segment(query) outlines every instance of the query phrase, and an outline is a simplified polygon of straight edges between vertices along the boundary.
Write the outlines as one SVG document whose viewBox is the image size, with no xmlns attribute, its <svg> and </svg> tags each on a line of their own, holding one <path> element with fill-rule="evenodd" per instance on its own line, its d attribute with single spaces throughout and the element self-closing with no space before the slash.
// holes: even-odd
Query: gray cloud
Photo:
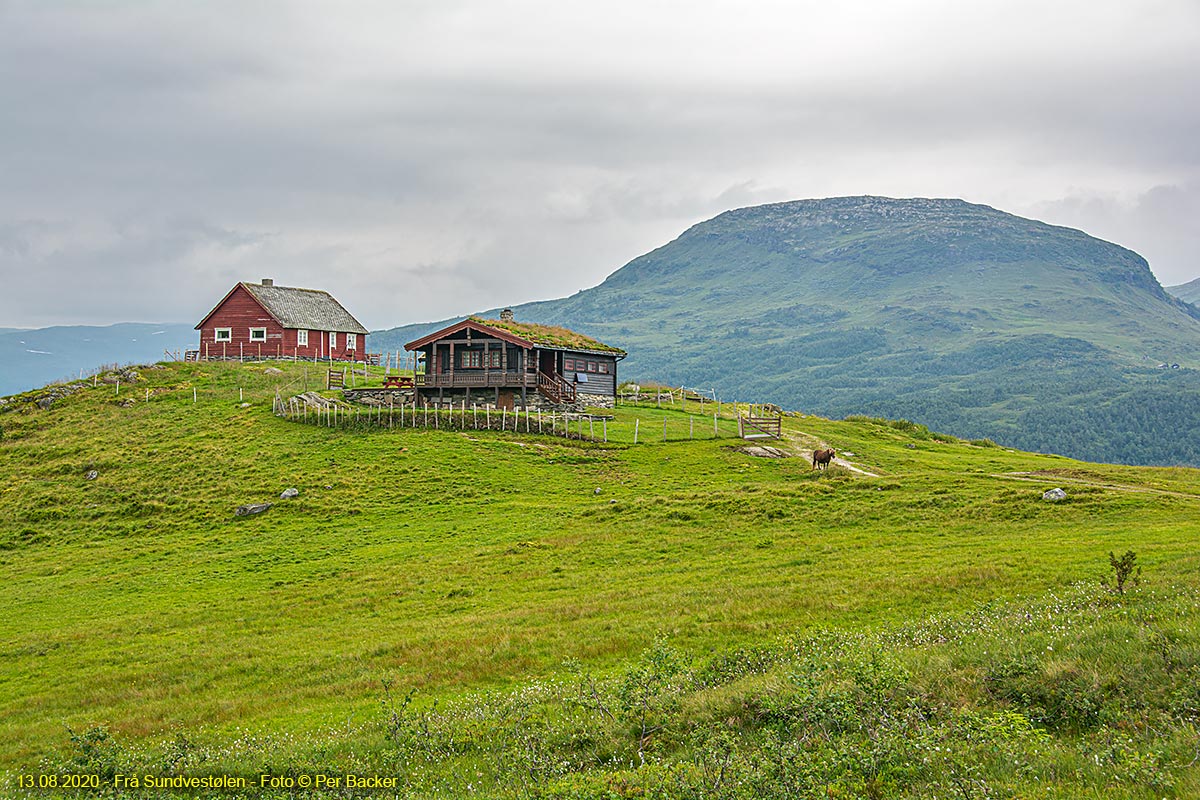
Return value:
<svg viewBox="0 0 1200 800">
<path fill-rule="evenodd" d="M 359 4 L 337 14 L 318 3 L 207 3 L 125 6 L 0 2 L 0 103 L 14 111 L 0 132 L 0 269 L 13 289 L 0 299 L 0 325 L 200 318 L 235 280 L 272 276 L 284 284 L 329 287 L 372 328 L 572 293 L 706 217 L 731 207 L 802 197 L 871 193 L 899 196 L 956 196 L 1086 229 L 1141 251 L 1166 283 L 1195 278 L 1198 116 L 1200 8 L 1188 0 L 1141 3 L 926 2 L 900 4 L 728 3 L 559 4 L 540 2 Z"/>
</svg>

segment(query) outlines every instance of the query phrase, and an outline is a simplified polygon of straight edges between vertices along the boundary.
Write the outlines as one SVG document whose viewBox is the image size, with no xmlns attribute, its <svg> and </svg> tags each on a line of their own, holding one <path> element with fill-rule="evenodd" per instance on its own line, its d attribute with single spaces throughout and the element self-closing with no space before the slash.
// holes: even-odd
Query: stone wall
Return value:
<svg viewBox="0 0 1200 800">
<path fill-rule="evenodd" d="M 410 405 L 413 400 L 412 390 L 373 388 L 343 390 L 343 395 L 346 400 L 372 406 L 391 406 Z"/>
<path fill-rule="evenodd" d="M 612 395 L 593 394 L 578 392 L 576 405 L 583 407 L 615 408 L 615 399 Z"/>
</svg>

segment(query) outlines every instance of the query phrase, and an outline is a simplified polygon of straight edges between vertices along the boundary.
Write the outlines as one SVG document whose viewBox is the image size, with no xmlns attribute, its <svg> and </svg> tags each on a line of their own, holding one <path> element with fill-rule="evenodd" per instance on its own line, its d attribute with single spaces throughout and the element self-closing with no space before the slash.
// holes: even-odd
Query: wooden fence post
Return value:
<svg viewBox="0 0 1200 800">
<path fill-rule="evenodd" d="M 640 422 L 640 418 L 635 418 L 635 425 L 634 442 L 635 446 L 638 442 L 638 439 Z"/>
</svg>

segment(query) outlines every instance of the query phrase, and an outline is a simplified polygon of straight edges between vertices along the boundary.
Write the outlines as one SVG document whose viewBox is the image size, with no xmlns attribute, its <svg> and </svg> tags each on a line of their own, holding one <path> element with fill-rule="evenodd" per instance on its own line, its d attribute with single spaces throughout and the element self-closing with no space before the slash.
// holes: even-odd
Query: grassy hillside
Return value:
<svg viewBox="0 0 1200 800">
<path fill-rule="evenodd" d="M 598 286 L 567 298 L 517 307 L 518 319 L 571 326 L 630 351 L 622 373 L 715 389 L 724 398 L 752 397 L 835 417 L 857 413 L 908 418 L 969 438 L 989 437 L 1011 446 L 1105 462 L 1199 465 L 1200 312 L 1163 291 L 1140 255 L 1076 230 L 1053 226 L 961 201 L 852 197 L 790 202 L 731 211 L 692 227 L 677 239 L 628 263 Z M 412 336 L 412 328 L 372 335 L 372 347 L 395 349 Z M 1160 370 L 1161 363 L 1180 364 L 1180 370 Z"/>
<path fill-rule="evenodd" d="M 368 425 L 361 417 L 340 428 L 274 417 L 271 400 L 317 384 L 313 365 L 171 364 L 116 384 L 87 385 L 40 409 L 37 393 L 9 400 L 0 414 L 0 566 L 7 614 L 0 615 L 0 751 L 9 795 L 19 796 L 21 774 L 127 774 L 387 774 L 410 796 L 912 796 L 1047 791 L 1055 797 L 1186 797 L 1200 789 L 1194 754 L 1200 648 L 1200 565 L 1193 542 L 1200 517 L 1200 483 L 1194 470 L 1101 466 L 932 435 L 920 425 L 787 416 L 787 450 L 829 443 L 855 466 L 815 474 L 803 458 L 763 459 L 739 451 L 727 418 L 712 437 L 711 407 L 620 407 L 607 444 L 509 432 L 430 430 Z M 1109 555 L 1130 549 L 1144 569 L 1142 586 L 1120 597 L 1099 585 Z M 237 505 L 269 501 L 276 505 L 260 516 L 234 518 Z M 1068 500 L 1046 503 L 1043 490 L 1064 486 Z"/>
</svg>

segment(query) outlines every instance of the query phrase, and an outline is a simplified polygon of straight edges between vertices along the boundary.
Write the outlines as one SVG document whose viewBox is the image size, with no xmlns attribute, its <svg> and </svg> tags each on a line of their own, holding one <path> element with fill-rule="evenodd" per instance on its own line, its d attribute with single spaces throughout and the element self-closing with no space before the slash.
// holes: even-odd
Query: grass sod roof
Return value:
<svg viewBox="0 0 1200 800">
<path fill-rule="evenodd" d="M 473 315 L 467 319 L 473 322 L 506 332 L 538 345 L 568 350 L 594 351 L 598 353 L 607 353 L 622 357 L 628 354 L 624 350 L 604 344 L 590 337 L 563 327 L 511 321 L 487 319 Z"/>
</svg>

